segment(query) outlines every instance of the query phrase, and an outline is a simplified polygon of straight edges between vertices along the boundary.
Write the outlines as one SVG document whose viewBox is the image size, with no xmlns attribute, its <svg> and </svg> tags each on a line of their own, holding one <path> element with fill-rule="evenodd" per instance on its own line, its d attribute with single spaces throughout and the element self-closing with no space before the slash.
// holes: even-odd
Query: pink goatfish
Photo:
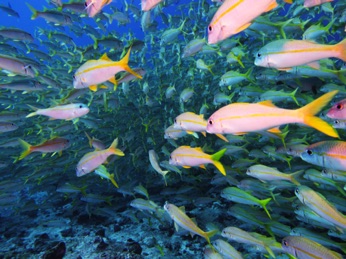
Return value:
<svg viewBox="0 0 346 259">
<path fill-rule="evenodd" d="M 6 70 L 15 75 L 19 75 L 33 77 L 31 78 L 35 77 L 35 72 L 30 64 L 27 64 L 20 60 L 13 57 L 8 56 L 4 55 L 0 55 L 0 69 Z"/>
<path fill-rule="evenodd" d="M 163 1 L 161 0 L 141 0 L 141 7 L 142 11 L 148 11 L 152 9 L 161 2 Z"/>
<path fill-rule="evenodd" d="M 25 158 L 25 157 L 33 152 L 51 153 L 56 152 L 60 152 L 65 149 L 66 149 L 70 146 L 70 142 L 68 139 L 56 137 L 46 141 L 38 145 L 31 145 L 23 140 L 22 139 L 18 139 L 19 143 L 20 143 L 24 150 L 21 154 L 19 158 L 19 160 L 21 160 Z"/>
<path fill-rule="evenodd" d="M 208 27 L 208 44 L 215 44 L 223 40 L 244 30 L 250 26 L 252 21 L 263 13 L 271 10 L 278 6 L 276 0 L 226 0 L 219 8 L 215 14 L 211 22 Z"/>
<path fill-rule="evenodd" d="M 127 53 L 120 61 L 113 61 L 105 54 L 98 60 L 90 60 L 86 62 L 80 67 L 77 70 L 73 78 L 73 84 L 75 89 L 85 88 L 89 87 L 93 91 L 97 91 L 97 84 L 100 84 L 106 81 L 111 81 L 116 87 L 117 83 L 114 76 L 118 73 L 122 71 L 126 71 L 132 74 L 138 78 L 142 79 L 142 76 L 137 73 L 131 69 L 128 65 L 131 49 L 130 47 Z"/>
<path fill-rule="evenodd" d="M 121 150 L 117 149 L 118 139 L 115 139 L 108 149 L 101 150 L 90 152 L 84 155 L 81 159 L 77 165 L 76 171 L 76 175 L 79 177 L 89 173 L 93 171 L 105 162 L 109 156 L 114 155 L 120 156 L 124 156 L 124 154 Z"/>
<path fill-rule="evenodd" d="M 333 0 L 304 0 L 304 7 L 307 8 L 316 6 L 321 5 L 328 2 L 333 2 Z"/>
<path fill-rule="evenodd" d="M 103 7 L 111 3 L 113 1 L 111 0 L 86 0 L 85 2 L 85 6 L 89 17 L 93 17 L 101 11 Z"/>
<path fill-rule="evenodd" d="M 327 113 L 326 116 L 333 119 L 341 119 L 346 120 L 346 111 L 345 107 L 346 103 L 346 99 L 344 99 L 334 104 Z"/>
<path fill-rule="evenodd" d="M 187 146 L 180 146 L 171 153 L 170 157 L 169 164 L 177 166 L 181 166 L 185 168 L 189 168 L 193 166 L 198 166 L 205 169 L 204 165 L 210 163 L 214 165 L 223 175 L 227 175 L 223 166 L 218 160 L 223 156 L 227 149 L 223 149 L 212 155 L 207 154 L 203 152 L 203 150 L 199 147 L 194 148 Z"/>
<path fill-rule="evenodd" d="M 318 61 L 318 60 L 332 57 L 340 59 L 346 62 L 346 38 L 337 44 L 333 45 L 320 44 L 305 40 L 282 39 L 271 42 L 267 44 L 258 51 L 254 62 L 256 66 L 275 68 L 281 70 L 287 70 L 293 67 L 307 64 L 313 67 L 317 66 L 314 62 Z"/>
<path fill-rule="evenodd" d="M 293 110 L 278 108 L 270 101 L 265 101 L 253 104 L 249 103 L 234 103 L 223 107 L 210 116 L 208 120 L 207 131 L 208 133 L 217 134 L 215 133 L 240 135 L 252 132 L 266 130 L 270 132 L 276 132 L 279 130 L 275 127 L 291 123 L 297 123 L 309 126 L 331 137 L 339 137 L 335 129 L 330 125 L 315 115 L 335 96 L 338 91 L 333 91 L 323 95 L 314 101 L 299 109 Z"/>
<path fill-rule="evenodd" d="M 29 105 L 28 106 L 32 108 L 36 111 L 27 115 L 26 118 L 31 117 L 37 115 L 42 115 L 50 117 L 52 119 L 58 119 L 71 120 L 82 116 L 88 113 L 89 112 L 89 108 L 84 104 L 80 103 L 74 103 L 76 104 L 61 105 L 50 108 L 44 109 L 39 109 Z"/>
</svg>

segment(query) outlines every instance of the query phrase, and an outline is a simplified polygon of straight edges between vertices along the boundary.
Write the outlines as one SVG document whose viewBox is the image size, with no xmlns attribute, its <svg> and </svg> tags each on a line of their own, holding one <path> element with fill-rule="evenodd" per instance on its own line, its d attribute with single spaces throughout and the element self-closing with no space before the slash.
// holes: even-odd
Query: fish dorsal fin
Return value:
<svg viewBox="0 0 346 259">
<path fill-rule="evenodd" d="M 185 213 L 185 206 L 181 206 L 179 207 L 178 207 L 181 211 Z"/>
<path fill-rule="evenodd" d="M 204 115 L 203 114 L 199 114 L 198 116 L 203 119 L 204 119 Z"/>
<path fill-rule="evenodd" d="M 267 130 L 268 132 L 276 134 L 281 134 L 282 133 L 278 127 L 274 128 L 272 128 Z"/>
<path fill-rule="evenodd" d="M 103 60 L 112 61 L 107 55 L 106 53 L 102 55 L 100 59 Z"/>
<path fill-rule="evenodd" d="M 267 100 L 257 103 L 259 104 L 270 107 L 276 107 L 272 102 L 271 100 Z"/>
</svg>

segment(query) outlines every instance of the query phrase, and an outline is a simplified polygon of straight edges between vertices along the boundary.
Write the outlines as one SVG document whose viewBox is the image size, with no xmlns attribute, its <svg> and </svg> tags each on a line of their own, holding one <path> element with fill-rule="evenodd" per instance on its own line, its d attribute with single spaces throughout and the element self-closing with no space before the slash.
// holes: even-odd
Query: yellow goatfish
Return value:
<svg viewBox="0 0 346 259">
<path fill-rule="evenodd" d="M 127 53 L 120 61 L 113 61 L 105 54 L 98 60 L 90 60 L 86 62 L 80 67 L 78 68 L 73 77 L 73 85 L 75 89 L 85 88 L 89 87 L 90 90 L 95 91 L 97 90 L 97 85 L 106 82 L 104 81 L 109 81 L 115 85 L 116 87 L 117 83 L 115 77 L 116 74 L 122 71 L 126 71 L 132 74 L 138 78 L 142 79 L 142 76 L 137 73 L 131 69 L 128 65 L 131 48 L 130 47 Z"/>
<path fill-rule="evenodd" d="M 218 230 L 214 230 L 207 232 L 204 231 L 199 228 L 183 211 L 173 204 L 169 204 L 167 201 L 164 207 L 165 211 L 169 214 L 173 221 L 179 226 L 183 228 L 191 233 L 196 234 L 206 239 L 209 245 L 211 245 L 210 240 L 211 237 L 218 233 Z"/>
<path fill-rule="evenodd" d="M 293 123 L 297 123 L 309 126 L 331 137 L 339 137 L 335 129 L 330 125 L 315 115 L 339 92 L 336 90 L 325 94 L 302 108 L 294 110 L 285 109 L 276 107 L 270 100 L 252 104 L 250 103 L 233 103 L 223 107 L 215 112 L 208 120 L 207 131 L 208 133 L 217 134 L 215 133 L 241 135 L 250 132 L 256 132 L 266 130 L 270 132 L 275 132 L 279 130 L 276 127 L 287 124 Z"/>
<path fill-rule="evenodd" d="M 226 0 L 219 8 L 215 14 L 211 22 L 208 27 L 208 44 L 215 44 L 223 40 L 244 30 L 250 26 L 252 21 L 263 13 L 271 10 L 278 6 L 276 0 Z"/>
</svg>

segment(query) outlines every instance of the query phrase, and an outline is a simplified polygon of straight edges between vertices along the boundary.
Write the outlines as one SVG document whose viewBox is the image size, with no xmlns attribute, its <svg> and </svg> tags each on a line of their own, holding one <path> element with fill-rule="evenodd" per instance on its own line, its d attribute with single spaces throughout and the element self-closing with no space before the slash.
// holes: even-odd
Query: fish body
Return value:
<svg viewBox="0 0 346 259">
<path fill-rule="evenodd" d="M 52 108 L 42 109 L 36 109 L 36 111 L 27 115 L 26 118 L 38 115 L 48 116 L 52 119 L 56 119 L 71 120 L 82 116 L 88 113 L 89 112 L 89 108 L 84 104 L 79 103 L 75 103 L 75 104 L 62 105 L 53 107 Z"/>
<path fill-rule="evenodd" d="M 212 114 L 208 120 L 207 132 L 213 134 L 219 133 L 224 134 L 231 134 L 240 135 L 246 133 L 272 129 L 279 126 L 291 123 L 300 123 L 314 128 L 330 136 L 338 137 L 338 135 L 334 128 L 320 118 L 313 116 L 317 113 L 330 101 L 337 92 L 338 91 L 333 91 L 322 96 L 314 101 L 299 109 L 295 110 L 282 109 L 275 106 L 269 101 L 252 104 L 246 103 L 234 103 L 223 107 Z"/>
<path fill-rule="evenodd" d="M 343 233 L 346 229 L 346 216 L 340 212 L 332 205 L 319 193 L 306 186 L 301 185 L 296 188 L 295 194 L 301 202 L 312 210 L 318 215 L 324 219 L 338 228 Z"/>
<path fill-rule="evenodd" d="M 61 138 L 57 137 L 46 141 L 38 145 L 31 145 L 23 140 L 22 139 L 18 139 L 19 142 L 23 148 L 23 151 L 20 156 L 19 159 L 20 160 L 24 159 L 25 157 L 33 152 L 52 153 L 58 152 L 68 148 L 71 144 L 69 140 L 65 138 Z"/>
<path fill-rule="evenodd" d="M 177 139 L 183 137 L 187 135 L 186 131 L 180 129 L 176 129 L 173 124 L 167 128 L 165 130 L 164 138 L 167 139 Z"/>
<path fill-rule="evenodd" d="M 188 132 L 204 132 L 205 134 L 207 123 L 208 122 L 204 119 L 203 115 L 198 115 L 194 113 L 190 112 L 185 112 L 176 117 L 174 121 L 174 128 L 177 129 L 183 130 Z"/>
<path fill-rule="evenodd" d="M 164 171 L 160 168 L 159 161 L 158 157 L 155 151 L 154 150 L 150 150 L 149 153 L 149 160 L 151 165 L 157 173 L 161 174 L 163 177 L 165 181 L 165 182 L 167 186 L 165 175 L 170 171 Z"/>
<path fill-rule="evenodd" d="M 196 234 L 206 239 L 209 245 L 210 244 L 210 238 L 218 232 L 214 230 L 213 230 L 209 232 L 205 232 L 198 227 L 183 211 L 173 204 L 166 203 L 164 206 L 164 209 L 169 215 L 176 224 L 186 230 L 194 234 Z"/>
<path fill-rule="evenodd" d="M 146 12 L 152 9 L 161 2 L 163 1 L 161 0 L 141 0 L 141 7 L 142 11 L 145 11 Z"/>
<path fill-rule="evenodd" d="M 1 29 L 0 30 L 0 35 L 6 38 L 9 38 L 14 40 L 21 41 L 33 42 L 34 40 L 34 39 L 31 34 L 22 30 L 11 28 L 3 28 Z"/>
<path fill-rule="evenodd" d="M 263 47 L 257 52 L 255 62 L 254 62 L 256 66 L 275 68 L 277 69 L 286 70 L 299 65 L 311 64 L 316 61 L 323 59 L 332 57 L 342 59 L 340 60 L 346 61 L 346 39 L 337 44 L 333 45 L 327 45 L 315 43 L 315 42 L 300 40 L 282 39 L 284 40 L 277 40 L 269 43 Z"/>
<path fill-rule="evenodd" d="M 75 89 L 85 88 L 89 87 L 91 90 L 96 91 L 97 89 L 97 84 L 100 84 L 106 81 L 109 81 L 116 85 L 116 81 L 114 77 L 116 74 L 122 71 L 126 71 L 132 74 L 141 79 L 142 79 L 142 76 L 133 71 L 128 65 L 131 48 L 130 48 L 124 58 L 119 61 L 115 62 L 109 59 L 105 53 L 99 60 L 90 60 L 85 63 L 80 67 L 76 71 L 73 79 L 73 85 Z"/>
<path fill-rule="evenodd" d="M 0 122 L 0 133 L 9 132 L 13 131 L 17 129 L 18 129 L 18 127 L 15 123 L 7 122 Z"/>
<path fill-rule="evenodd" d="M 169 162 L 171 165 L 180 166 L 187 168 L 194 166 L 200 166 L 204 167 L 204 164 L 210 164 L 208 163 L 214 164 L 223 175 L 227 175 L 223 166 L 218 160 L 223 156 L 227 149 L 223 149 L 213 155 L 205 154 L 202 149 L 198 147 L 194 148 L 187 146 L 180 146 L 171 153 Z"/>
<path fill-rule="evenodd" d="M 282 239 L 282 246 L 283 250 L 296 257 L 302 259 L 313 259 L 317 258 L 330 259 L 342 259 L 343 257 L 339 254 L 325 247 L 320 244 L 305 237 L 297 236 L 288 236 Z"/>
<path fill-rule="evenodd" d="M 0 68 L 4 69 L 17 75 L 28 76 L 33 78 L 34 76 L 35 78 L 35 71 L 34 71 L 32 66 L 29 64 L 25 62 L 10 56 L 2 55 L 0 55 Z"/>
<path fill-rule="evenodd" d="M 304 0 L 304 7 L 307 8 L 316 6 L 320 5 L 324 3 L 331 2 L 333 2 L 333 0 Z"/>
<path fill-rule="evenodd" d="M 79 178 L 80 177 L 89 173 L 93 171 L 105 162 L 109 156 L 114 155 L 120 156 L 124 156 L 124 153 L 120 150 L 116 148 L 118 143 L 118 139 L 115 139 L 111 145 L 110 146 L 110 147 L 104 150 L 90 152 L 84 155 L 81 159 L 77 165 L 76 170 L 76 174 Z"/>
<path fill-rule="evenodd" d="M 346 171 L 346 142 L 342 141 L 322 141 L 313 144 L 305 148 L 305 150 L 301 153 L 300 157 L 305 161 L 312 164 L 320 166 L 324 168 L 337 170 Z"/>
<path fill-rule="evenodd" d="M 276 0 L 264 0 L 260 1 L 254 0 L 226 0 L 219 8 L 215 14 L 211 22 L 208 27 L 208 43 L 213 44 L 217 43 L 223 40 L 244 30 L 251 25 L 252 20 L 261 15 L 262 13 L 267 12 L 273 9 L 277 6 Z"/>
<path fill-rule="evenodd" d="M 93 17 L 99 13 L 102 9 L 105 6 L 111 3 L 113 1 L 111 0 L 86 0 L 85 3 L 85 7 L 87 11 L 87 13 L 89 17 Z"/>
</svg>

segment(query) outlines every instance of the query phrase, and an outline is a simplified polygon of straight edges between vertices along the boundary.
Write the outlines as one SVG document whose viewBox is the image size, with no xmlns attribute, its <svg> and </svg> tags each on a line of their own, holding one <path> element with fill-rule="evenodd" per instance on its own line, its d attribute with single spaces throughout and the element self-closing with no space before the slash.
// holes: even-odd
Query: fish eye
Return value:
<svg viewBox="0 0 346 259">
<path fill-rule="evenodd" d="M 339 104 L 335 107 L 339 110 L 343 109 L 343 105 L 341 104 Z"/>
<path fill-rule="evenodd" d="M 298 196 L 299 192 L 299 189 L 297 188 L 296 187 L 295 192 Z"/>
<path fill-rule="evenodd" d="M 335 120 L 334 123 L 335 124 L 339 124 L 339 120 Z"/>
<path fill-rule="evenodd" d="M 212 30 L 212 26 L 209 25 L 208 27 L 208 31 L 211 32 Z"/>
<path fill-rule="evenodd" d="M 84 3 L 85 7 L 89 6 L 88 5 L 87 2 Z"/>
<path fill-rule="evenodd" d="M 83 108 L 83 105 L 79 105 L 79 108 Z"/>
<path fill-rule="evenodd" d="M 283 244 L 284 246 L 288 246 L 288 242 L 285 240 L 283 240 Z"/>
<path fill-rule="evenodd" d="M 177 121 L 178 120 L 174 119 L 174 123 L 177 123 Z"/>
<path fill-rule="evenodd" d="M 312 155 L 313 154 L 312 150 L 308 149 L 307 151 L 306 149 L 306 152 L 308 155 Z"/>
<path fill-rule="evenodd" d="M 259 53 L 257 53 L 257 57 L 261 57 L 261 54 Z"/>
<path fill-rule="evenodd" d="M 213 125 L 213 121 L 211 120 L 208 121 L 209 125 Z"/>
</svg>

